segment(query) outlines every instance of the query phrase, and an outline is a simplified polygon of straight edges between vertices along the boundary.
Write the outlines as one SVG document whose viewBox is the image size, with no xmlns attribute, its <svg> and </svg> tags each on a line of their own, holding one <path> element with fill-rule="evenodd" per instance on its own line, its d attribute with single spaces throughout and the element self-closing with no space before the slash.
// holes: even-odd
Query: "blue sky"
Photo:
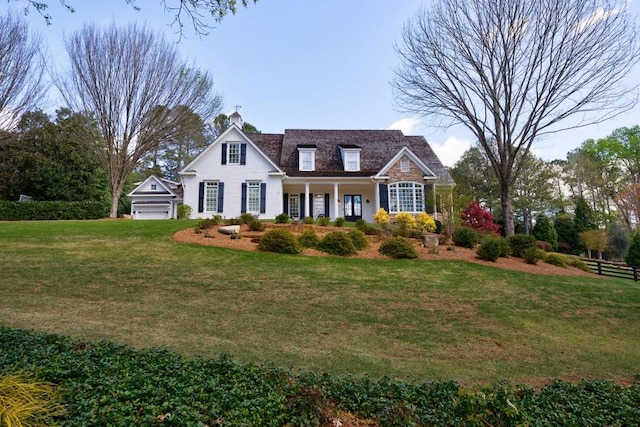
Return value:
<svg viewBox="0 0 640 427">
<path fill-rule="evenodd" d="M 400 128 L 407 134 L 419 134 L 425 136 L 445 165 L 452 165 L 473 141 L 469 132 L 460 126 L 447 129 L 434 128 L 419 120 L 399 113 L 394 102 L 390 82 L 393 77 L 393 69 L 399 62 L 393 46 L 399 40 L 403 25 L 423 4 L 428 6 L 429 0 L 321 0 L 262 0 L 225 18 L 207 37 L 199 38 L 187 27 L 186 38 L 179 41 L 174 28 L 169 27 L 173 17 L 168 13 L 164 13 L 159 0 L 136 0 L 141 12 L 135 11 L 122 0 L 68 0 L 77 10 L 72 14 L 63 9 L 56 0 L 49 0 L 53 21 L 49 27 L 34 10 L 27 16 L 30 25 L 45 38 L 54 64 L 63 65 L 67 58 L 62 44 L 64 35 L 81 28 L 84 21 L 106 26 L 113 21 L 124 23 L 134 21 L 148 24 L 151 28 L 165 32 L 168 40 L 176 42 L 181 55 L 213 74 L 216 90 L 224 96 L 224 112 L 230 114 L 238 104 L 243 118 L 264 132 L 281 133 L 287 128 L 346 129 L 373 129 Z M 560 133 L 536 143 L 534 147 L 536 154 L 548 160 L 565 157 L 568 151 L 579 146 L 585 139 L 605 137 L 618 127 L 640 124 L 640 106 L 606 123 L 588 128 Z M 11 0 L 0 9 L 20 8 L 22 1 Z M 631 3 L 635 12 L 639 5 Z"/>
</svg>

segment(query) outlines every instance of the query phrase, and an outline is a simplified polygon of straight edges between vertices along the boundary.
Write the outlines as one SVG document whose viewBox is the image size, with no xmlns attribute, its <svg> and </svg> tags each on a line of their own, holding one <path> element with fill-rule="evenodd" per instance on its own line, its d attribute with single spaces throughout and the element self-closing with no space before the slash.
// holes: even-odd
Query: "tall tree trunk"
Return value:
<svg viewBox="0 0 640 427">
<path fill-rule="evenodd" d="M 502 212 L 504 223 L 504 233 L 507 237 L 515 234 L 515 230 L 512 207 L 511 196 L 511 190 L 510 185 L 506 182 L 500 182 L 501 192 L 501 196 Z"/>
</svg>

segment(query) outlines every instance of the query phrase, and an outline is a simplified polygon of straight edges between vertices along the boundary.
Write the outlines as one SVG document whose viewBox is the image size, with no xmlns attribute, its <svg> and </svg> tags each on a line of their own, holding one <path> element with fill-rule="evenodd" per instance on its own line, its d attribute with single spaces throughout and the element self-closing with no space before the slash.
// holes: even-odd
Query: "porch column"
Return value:
<svg viewBox="0 0 640 427">
<path fill-rule="evenodd" d="M 306 215 L 306 216 L 313 217 L 312 206 L 312 201 L 309 200 L 310 188 L 310 187 L 309 183 L 305 183 L 305 198 L 304 203 L 306 207 L 305 209 Z"/>
<path fill-rule="evenodd" d="M 374 215 L 379 210 L 380 206 L 380 199 L 379 182 L 375 181 L 374 196 Z"/>
<path fill-rule="evenodd" d="M 338 183 L 334 183 L 334 191 L 333 189 L 334 195 L 334 216 L 334 220 L 340 216 L 339 213 L 339 204 L 338 202 L 339 198 L 338 187 L 339 189 Z"/>
</svg>

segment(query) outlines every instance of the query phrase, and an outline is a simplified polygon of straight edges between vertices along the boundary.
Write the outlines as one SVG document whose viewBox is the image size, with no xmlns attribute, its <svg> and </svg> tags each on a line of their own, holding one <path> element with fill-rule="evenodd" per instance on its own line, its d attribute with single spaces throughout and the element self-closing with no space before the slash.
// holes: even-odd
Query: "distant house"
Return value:
<svg viewBox="0 0 640 427">
<path fill-rule="evenodd" d="M 177 218 L 177 206 L 183 202 L 181 185 L 176 182 L 154 176 L 150 176 L 143 181 L 135 184 L 137 185 L 128 195 L 131 199 L 131 215 L 133 219 L 168 219 Z"/>
<path fill-rule="evenodd" d="M 426 211 L 435 216 L 436 189 L 444 187 L 450 190 L 455 183 L 425 139 L 420 136 L 406 136 L 398 130 L 285 130 L 283 134 L 246 134 L 241 131 L 242 119 L 237 112 L 230 116 L 231 126 L 179 173 L 182 179 L 183 202 L 192 207 L 192 217 L 203 218 L 218 215 L 227 218 L 236 217 L 245 212 L 252 213 L 264 219 L 271 219 L 284 212 L 294 219 L 325 216 L 333 220 L 339 216 L 352 221 L 362 218 L 371 223 L 378 208 L 383 207 L 390 213 Z M 150 188 L 137 188 L 130 195 L 136 197 L 134 218 L 151 215 L 151 200 L 157 203 L 159 199 L 150 196 Z M 174 189 L 166 187 L 167 203 Z M 167 215 L 172 218 L 173 206 Z M 144 194 L 149 195 L 148 199 L 139 198 Z M 161 181 L 155 180 L 157 190 Z M 154 182 L 147 180 L 148 186 Z"/>
</svg>

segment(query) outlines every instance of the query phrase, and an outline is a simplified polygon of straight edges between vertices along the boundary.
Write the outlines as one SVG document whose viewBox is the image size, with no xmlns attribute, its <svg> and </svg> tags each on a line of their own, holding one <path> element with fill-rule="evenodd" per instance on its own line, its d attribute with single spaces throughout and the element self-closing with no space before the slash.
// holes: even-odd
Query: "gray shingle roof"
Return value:
<svg viewBox="0 0 640 427">
<path fill-rule="evenodd" d="M 424 137 L 420 136 L 406 136 L 399 130 L 318 130 L 286 129 L 284 134 L 251 134 L 247 135 L 256 145 L 291 177 L 350 176 L 360 176 L 367 177 L 377 174 L 405 145 L 417 156 L 438 176 L 441 183 L 453 184 L 453 180 Z M 361 170 L 357 172 L 345 172 L 340 153 L 340 147 L 347 148 L 361 148 L 360 156 Z M 299 172 L 298 155 L 298 147 L 316 147 L 315 172 Z"/>
</svg>

